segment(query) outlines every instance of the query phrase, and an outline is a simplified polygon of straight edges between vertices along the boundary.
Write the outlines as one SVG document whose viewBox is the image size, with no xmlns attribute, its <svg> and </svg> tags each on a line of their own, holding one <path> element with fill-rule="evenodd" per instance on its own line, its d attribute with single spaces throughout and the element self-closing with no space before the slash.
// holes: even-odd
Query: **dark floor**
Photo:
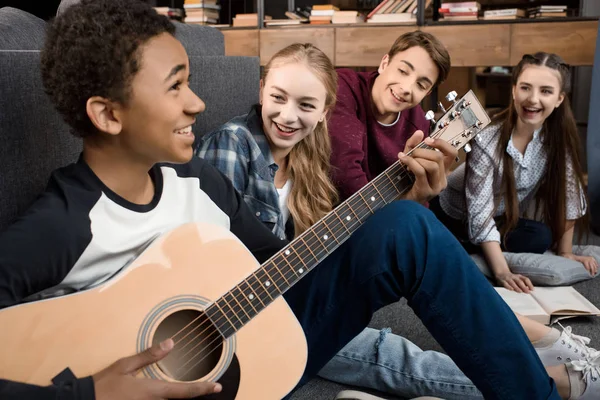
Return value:
<svg viewBox="0 0 600 400">
<path fill-rule="evenodd" d="M 403 300 L 397 304 L 393 304 L 382 309 L 375 314 L 370 326 L 374 328 L 390 327 L 394 333 L 405 337 L 425 350 L 435 350 L 442 351 L 441 347 L 426 330 L 421 322 Z M 349 387 L 321 379 L 316 378 L 300 389 L 292 396 L 292 400 L 301 400 L 305 399 L 316 400 L 333 400 L 336 394 L 341 390 L 349 389 Z M 591 338 L 591 345 L 596 348 L 600 347 L 600 318 L 593 317 L 587 318 L 569 319 L 565 324 L 572 326 L 575 333 Z M 579 283 L 573 286 L 600 309 L 600 278 Z M 589 236 L 589 244 L 600 245 L 600 236 Z M 370 393 L 377 394 L 387 399 L 399 399 L 393 396 L 369 391 Z"/>
</svg>

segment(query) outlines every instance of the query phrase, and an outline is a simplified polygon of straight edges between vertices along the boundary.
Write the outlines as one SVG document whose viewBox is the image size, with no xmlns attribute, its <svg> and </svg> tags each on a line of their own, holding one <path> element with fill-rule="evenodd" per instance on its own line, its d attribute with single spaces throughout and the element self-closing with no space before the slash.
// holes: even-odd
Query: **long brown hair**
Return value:
<svg viewBox="0 0 600 400">
<path fill-rule="evenodd" d="M 565 96 L 561 104 L 544 121 L 540 134 L 540 138 L 548 156 L 546 170 L 536 195 L 536 213 L 541 212 L 542 219 L 551 229 L 554 248 L 565 232 L 567 196 L 567 162 L 571 161 L 576 181 L 573 186 L 582 191 L 584 187 L 583 173 L 581 165 L 581 145 L 575 121 L 567 95 L 570 91 L 571 81 L 570 68 L 557 54 L 539 52 L 533 55 L 525 55 L 514 69 L 512 75 L 512 85 L 515 87 L 522 72 L 528 65 L 545 66 L 558 72 L 560 76 L 561 91 Z M 496 152 L 496 159 L 501 161 L 503 168 L 501 180 L 501 191 L 496 200 L 497 206 L 502 198 L 505 206 L 504 221 L 500 228 L 503 239 L 516 225 L 519 218 L 519 206 L 514 175 L 513 161 L 506 150 L 513 131 L 516 126 L 518 118 L 513 99 L 509 108 L 493 118 L 492 124 L 500 124 L 500 134 Z M 589 222 L 589 212 L 581 218 L 584 228 Z M 579 194 L 585 199 L 585 193 Z"/>
<path fill-rule="evenodd" d="M 338 198 L 336 190 L 329 177 L 330 167 L 331 144 L 327 126 L 327 118 L 323 118 L 313 132 L 295 145 L 288 156 L 288 171 L 293 183 L 287 203 L 289 210 L 294 222 L 295 236 L 299 235 L 310 227 L 330 211 Z M 264 68 L 263 82 L 271 69 L 289 63 L 303 63 L 320 79 L 326 90 L 325 110 L 331 110 L 335 104 L 337 87 L 337 74 L 331 61 L 321 50 L 309 43 L 303 44 L 297 43 L 286 47 L 275 54 Z"/>
</svg>

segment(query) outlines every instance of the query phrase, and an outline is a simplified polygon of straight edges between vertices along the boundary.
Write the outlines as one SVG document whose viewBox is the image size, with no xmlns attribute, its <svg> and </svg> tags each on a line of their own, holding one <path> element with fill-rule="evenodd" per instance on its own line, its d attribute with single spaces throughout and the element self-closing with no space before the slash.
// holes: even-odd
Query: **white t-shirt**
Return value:
<svg viewBox="0 0 600 400">
<path fill-rule="evenodd" d="M 289 209 L 287 205 L 287 201 L 289 194 L 291 190 L 291 180 L 288 179 L 284 185 L 281 189 L 277 188 L 277 190 L 279 197 L 279 203 L 280 209 L 282 213 L 284 224 L 287 223 L 290 214 Z"/>
<path fill-rule="evenodd" d="M 399 121 L 401 113 L 399 112 L 395 121 L 389 124 L 385 124 L 379 121 L 377 121 L 380 125 L 385 127 L 389 127 L 393 126 Z"/>
</svg>

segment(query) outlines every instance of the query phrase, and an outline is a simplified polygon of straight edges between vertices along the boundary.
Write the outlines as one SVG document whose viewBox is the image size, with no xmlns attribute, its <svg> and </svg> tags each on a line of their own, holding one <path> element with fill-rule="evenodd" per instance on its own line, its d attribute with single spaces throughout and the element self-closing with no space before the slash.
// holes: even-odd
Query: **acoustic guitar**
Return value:
<svg viewBox="0 0 600 400">
<path fill-rule="evenodd" d="M 49 385 L 58 376 L 89 376 L 103 369 L 122 357 L 129 356 L 167 338 L 174 339 L 175 347 L 168 357 L 139 371 L 139 375 L 167 381 L 220 381 L 223 385 L 223 392 L 209 396 L 216 399 L 281 399 L 296 386 L 304 371 L 307 358 L 307 344 L 302 328 L 281 295 L 307 274 L 342 243 L 376 211 L 396 199 L 411 188 L 414 176 L 398 161 L 263 264 L 259 265 L 253 256 L 233 234 L 223 228 L 199 223 L 190 223 L 177 228 L 159 238 L 136 260 L 111 279 L 92 289 L 64 296 L 10 307 L 0 311 L 0 378 L 40 385 Z M 470 90 L 465 96 L 457 100 L 455 91 L 446 96 L 453 104 L 433 126 L 429 136 L 449 141 L 455 148 L 469 150 L 469 143 L 491 120 Z M 434 120 L 430 111 L 427 119 Z M 422 142 L 418 147 L 428 147 Z"/>
</svg>

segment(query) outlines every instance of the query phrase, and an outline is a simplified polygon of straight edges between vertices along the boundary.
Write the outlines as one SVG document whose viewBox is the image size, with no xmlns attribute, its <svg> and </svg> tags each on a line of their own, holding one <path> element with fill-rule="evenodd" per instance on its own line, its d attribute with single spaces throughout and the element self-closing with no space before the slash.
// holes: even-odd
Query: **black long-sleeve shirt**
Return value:
<svg viewBox="0 0 600 400">
<path fill-rule="evenodd" d="M 0 309 L 16 305 L 24 301 L 41 299 L 87 289 L 104 282 L 135 259 L 158 236 L 188 222 L 206 222 L 225 227 L 238 237 L 261 263 L 287 244 L 275 236 L 252 214 L 229 180 L 213 167 L 197 157 L 183 165 L 157 164 L 149 172 L 155 187 L 155 195 L 148 205 L 140 205 L 129 202 L 110 190 L 82 160 L 53 173 L 46 191 L 25 214 L 0 235 Z M 0 379 L 0 399 L 94 400 L 95 395 L 92 377 L 79 377 L 76 381 L 45 387 L 34 386 Z"/>
</svg>

